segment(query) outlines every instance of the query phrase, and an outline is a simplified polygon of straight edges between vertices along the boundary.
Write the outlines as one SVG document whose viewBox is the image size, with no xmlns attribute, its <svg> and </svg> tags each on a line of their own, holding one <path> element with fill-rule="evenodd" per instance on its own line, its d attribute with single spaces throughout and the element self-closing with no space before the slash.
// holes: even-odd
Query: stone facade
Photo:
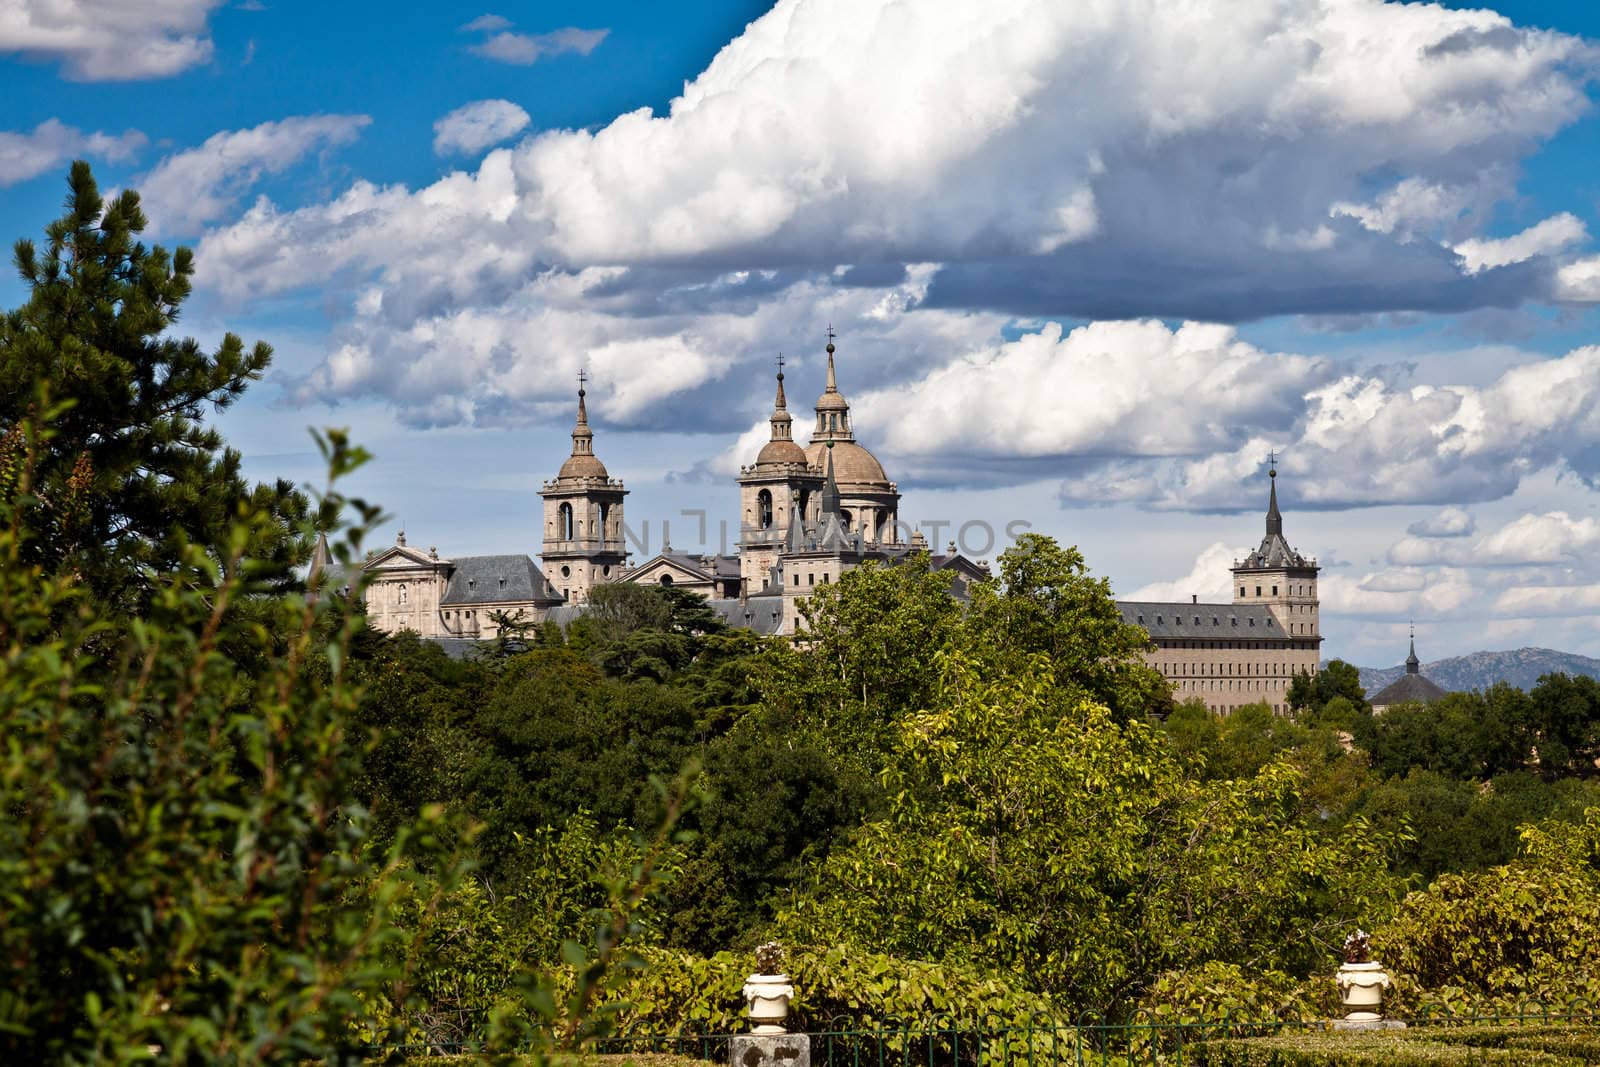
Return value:
<svg viewBox="0 0 1600 1067">
<path fill-rule="evenodd" d="M 1316 674 L 1321 661 L 1317 562 L 1296 552 L 1284 538 L 1274 469 L 1270 471 L 1271 486 L 1265 536 L 1259 548 L 1232 566 L 1232 604 L 1201 603 L 1196 596 L 1188 603 L 1118 601 L 1124 621 L 1147 629 L 1155 646 L 1145 658 L 1170 681 L 1176 701 L 1200 700 L 1212 711 L 1225 714 L 1247 704 L 1264 703 L 1280 714 L 1288 712 L 1287 693 L 1295 674 Z"/>
</svg>

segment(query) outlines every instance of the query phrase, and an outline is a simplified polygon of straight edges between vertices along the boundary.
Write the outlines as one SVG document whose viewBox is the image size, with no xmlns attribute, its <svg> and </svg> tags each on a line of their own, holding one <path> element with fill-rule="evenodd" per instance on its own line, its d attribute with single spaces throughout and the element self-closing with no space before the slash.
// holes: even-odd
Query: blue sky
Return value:
<svg viewBox="0 0 1600 1067">
<path fill-rule="evenodd" d="M 696 547 L 699 520 L 735 522 L 734 472 L 764 440 L 773 355 L 786 352 L 798 426 L 818 389 L 824 327 L 839 328 L 841 384 L 915 521 L 1022 520 L 1077 545 L 1122 595 L 1223 596 L 1227 558 L 1259 538 L 1266 448 L 1284 449 L 1282 488 L 1290 540 L 1323 560 L 1329 654 L 1372 665 L 1397 662 L 1413 617 L 1425 657 L 1528 643 L 1600 654 L 1600 417 L 1589 414 L 1600 390 L 1600 133 L 1594 107 L 1600 10 L 1590 4 L 1404 5 L 1368 0 L 1248 0 L 1184 9 L 1144 0 L 1093 11 L 1035 0 L 980 5 L 829 0 L 760 4 L 325 5 L 199 1 L 35 4 L 0 17 L 0 230 L 34 237 L 58 210 L 68 161 L 87 156 L 105 186 L 141 188 L 159 241 L 197 247 L 201 273 L 183 328 L 211 341 L 228 329 L 276 346 L 274 370 L 223 422 L 255 475 L 316 478 L 307 425 L 348 425 L 378 455 L 357 486 L 443 554 L 537 550 L 537 488 L 567 453 L 574 372 L 590 368 L 598 453 L 630 487 L 630 525 L 672 523 L 674 546 Z M 24 298 L 7 276 L 0 302 Z"/>
</svg>

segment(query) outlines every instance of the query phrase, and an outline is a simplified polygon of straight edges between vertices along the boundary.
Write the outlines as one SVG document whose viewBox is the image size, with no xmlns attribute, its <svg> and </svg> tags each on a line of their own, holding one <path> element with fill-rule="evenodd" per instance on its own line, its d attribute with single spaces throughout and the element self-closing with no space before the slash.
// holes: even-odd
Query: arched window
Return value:
<svg viewBox="0 0 1600 1067">
<path fill-rule="evenodd" d="M 659 584 L 663 586 L 671 586 L 673 583 L 673 577 L 669 574 L 662 574 L 659 579 Z"/>
<path fill-rule="evenodd" d="M 845 509 L 841 509 L 840 514 L 842 522 L 843 528 L 847 530 L 851 528 L 853 518 L 852 511 Z"/>
<path fill-rule="evenodd" d="M 770 529 L 773 523 L 773 499 L 770 490 L 762 489 L 758 496 L 758 521 L 760 529 Z"/>
<path fill-rule="evenodd" d="M 574 519 L 573 510 L 570 503 L 561 503 L 558 514 L 558 531 L 560 540 L 572 540 L 574 536 Z"/>
<path fill-rule="evenodd" d="M 599 504 L 599 516 L 601 539 L 609 539 L 610 535 L 610 528 L 608 523 L 609 513 L 609 503 L 603 502 Z"/>
</svg>

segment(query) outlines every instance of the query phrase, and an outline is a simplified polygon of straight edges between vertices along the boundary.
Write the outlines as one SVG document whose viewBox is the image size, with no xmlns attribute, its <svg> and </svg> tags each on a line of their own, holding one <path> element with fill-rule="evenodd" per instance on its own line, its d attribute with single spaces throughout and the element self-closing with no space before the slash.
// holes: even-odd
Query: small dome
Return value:
<svg viewBox="0 0 1600 1067">
<path fill-rule="evenodd" d="M 604 464 L 593 454 L 576 454 L 571 456 L 563 463 L 558 475 L 559 479 L 576 478 L 592 478 L 609 479 L 608 471 Z"/>
<path fill-rule="evenodd" d="M 848 402 L 842 393 L 835 390 L 822 393 L 815 406 L 816 411 L 846 411 L 850 408 Z"/>
<path fill-rule="evenodd" d="M 761 449 L 757 458 L 757 465 L 798 464 L 805 464 L 809 462 L 806 452 L 794 440 L 769 440 Z"/>
<path fill-rule="evenodd" d="M 851 484 L 875 483 L 887 486 L 888 480 L 880 463 L 867 449 L 853 441 L 835 440 L 832 451 L 835 476 L 837 482 Z M 825 466 L 829 450 L 825 441 L 814 441 L 804 451 L 811 464 L 820 468 Z"/>
</svg>

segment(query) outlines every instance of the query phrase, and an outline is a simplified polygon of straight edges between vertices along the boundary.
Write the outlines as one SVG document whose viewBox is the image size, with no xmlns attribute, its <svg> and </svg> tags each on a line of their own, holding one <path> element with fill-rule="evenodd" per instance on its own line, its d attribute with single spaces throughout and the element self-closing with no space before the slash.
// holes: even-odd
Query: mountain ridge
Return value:
<svg viewBox="0 0 1600 1067">
<path fill-rule="evenodd" d="M 1420 673 L 1448 691 L 1483 690 L 1501 680 L 1523 690 L 1531 689 L 1542 674 L 1562 673 L 1600 678 L 1600 659 L 1538 647 L 1525 647 L 1519 649 L 1500 651 L 1481 651 L 1422 664 Z M 1391 667 L 1358 667 L 1362 686 L 1369 695 L 1390 684 L 1405 672 L 1404 664 Z"/>
</svg>

